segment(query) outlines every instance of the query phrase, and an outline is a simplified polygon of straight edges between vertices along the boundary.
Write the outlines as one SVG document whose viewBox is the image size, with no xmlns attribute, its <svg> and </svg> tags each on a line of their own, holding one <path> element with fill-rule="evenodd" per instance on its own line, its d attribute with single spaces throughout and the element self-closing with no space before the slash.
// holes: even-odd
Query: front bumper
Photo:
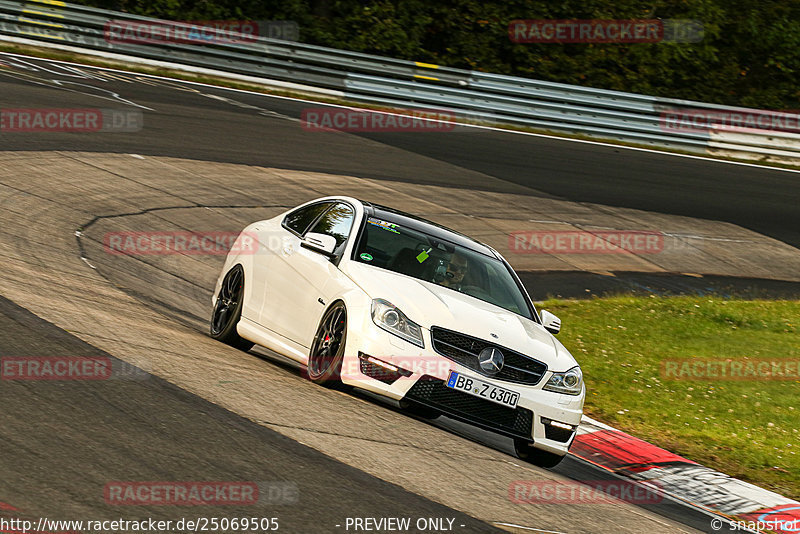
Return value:
<svg viewBox="0 0 800 534">
<path fill-rule="evenodd" d="M 565 454 L 572 442 L 581 419 L 585 392 L 574 396 L 546 391 L 541 389 L 553 372 L 547 371 L 537 386 L 525 385 L 489 378 L 433 352 L 430 332 L 424 329 L 425 345 L 424 349 L 407 342 L 375 326 L 368 315 L 362 323 L 349 325 L 342 379 L 344 383 L 402 402 L 413 402 L 427 406 L 458 420 L 510 437 L 533 442 L 535 447 L 557 454 Z M 450 371 L 455 371 L 469 377 L 474 377 L 521 394 L 516 408 L 510 408 L 445 386 Z"/>
</svg>

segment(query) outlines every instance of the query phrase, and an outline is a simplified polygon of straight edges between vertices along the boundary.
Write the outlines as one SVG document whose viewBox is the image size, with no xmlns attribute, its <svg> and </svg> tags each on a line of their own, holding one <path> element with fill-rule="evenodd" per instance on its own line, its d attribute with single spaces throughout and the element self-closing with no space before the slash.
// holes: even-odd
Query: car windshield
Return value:
<svg viewBox="0 0 800 534">
<path fill-rule="evenodd" d="M 417 230 L 370 216 L 367 221 L 355 260 L 448 288 L 492 304 L 531 319 L 531 312 L 524 296 L 505 264 L 499 260 Z"/>
</svg>

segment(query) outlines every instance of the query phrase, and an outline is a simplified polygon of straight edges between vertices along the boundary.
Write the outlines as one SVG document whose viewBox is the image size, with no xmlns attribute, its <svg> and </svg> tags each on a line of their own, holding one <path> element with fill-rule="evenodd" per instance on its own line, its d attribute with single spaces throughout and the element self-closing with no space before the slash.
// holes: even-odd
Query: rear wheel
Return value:
<svg viewBox="0 0 800 534">
<path fill-rule="evenodd" d="M 514 439 L 514 445 L 515 451 L 518 457 L 522 460 L 537 466 L 545 468 L 552 468 L 559 464 L 563 459 L 564 455 L 559 455 L 540 449 L 534 447 L 532 442 L 519 439 Z"/>
<path fill-rule="evenodd" d="M 341 386 L 341 371 L 346 341 L 347 315 L 344 303 L 337 302 L 327 310 L 322 319 L 313 340 L 309 356 L 306 373 L 308 379 L 318 384 L 325 385 L 331 387 Z"/>
<path fill-rule="evenodd" d="M 225 343 L 245 351 L 253 347 L 254 343 L 239 337 L 236 327 L 241 317 L 244 289 L 244 272 L 241 265 L 236 265 L 227 273 L 222 282 L 211 317 L 210 330 L 211 337 Z"/>
</svg>

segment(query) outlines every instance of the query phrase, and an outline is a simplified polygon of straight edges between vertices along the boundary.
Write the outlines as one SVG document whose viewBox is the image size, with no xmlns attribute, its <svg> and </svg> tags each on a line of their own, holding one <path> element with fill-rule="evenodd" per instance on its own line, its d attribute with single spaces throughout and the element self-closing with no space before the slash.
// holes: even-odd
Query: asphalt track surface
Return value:
<svg viewBox="0 0 800 534">
<path fill-rule="evenodd" d="M 278 518 L 285 532 L 337 532 L 349 517 L 418 517 L 451 519 L 456 532 L 497 532 L 501 530 L 348 466 L 265 427 L 256 424 L 138 368 L 132 367 L 40 318 L 0 296 L 0 345 L 3 354 L 22 358 L 30 356 L 108 358 L 116 379 L 101 381 L 5 381 L 0 388 L 0 402 L 5 408 L 0 434 L 3 448 L 1 494 L 25 514 L 3 514 L 0 508 L 0 517 L 51 518 L 115 519 L 121 515 L 118 504 L 107 497 L 105 486 L 127 481 L 227 481 L 258 484 L 261 497 L 257 503 L 208 505 L 202 508 L 202 517 L 239 517 Z M 666 501 L 647 508 L 702 528 L 708 519 L 678 502 Z M 186 516 L 193 518 L 198 515 L 184 507 L 181 514 L 164 505 L 139 507 L 135 514 L 125 513 L 126 519 L 174 520 Z M 556 470 L 578 480 L 614 480 L 613 476 L 600 474 L 591 466 L 570 457 Z M 480 432 L 464 427 L 464 436 L 488 439 Z"/>
<path fill-rule="evenodd" d="M 294 169 L 469 188 L 463 175 L 478 173 L 509 183 L 507 190 L 522 193 L 518 184 L 530 194 L 730 222 L 800 247 L 800 173 L 691 158 L 491 130 L 467 128 L 438 132 L 398 132 L 331 134 L 304 131 L 295 125 L 303 110 L 320 105 L 202 87 L 193 90 L 166 90 L 157 84 L 100 82 L 66 77 L 61 70 L 23 72 L 50 86 L 55 79 L 64 84 L 58 102 L 63 107 L 86 102 L 83 97 L 65 91 L 92 93 L 105 98 L 104 107 L 123 107 L 123 102 L 108 95 L 113 90 L 124 99 L 155 110 L 146 114 L 146 128 L 142 133 L 93 136 L 71 134 L 15 135 L 3 139 L 3 150 L 74 150 L 158 155 Z M 4 107 L 52 104 L 52 92 L 41 85 L 10 84 L 6 77 L 0 80 Z M 497 183 L 482 187 L 497 188 Z"/>
<path fill-rule="evenodd" d="M 349 518 L 374 516 L 376 511 L 391 517 L 402 517 L 410 512 L 419 517 L 453 518 L 454 530 L 465 532 L 500 532 L 497 528 L 368 475 L 198 397 L 146 372 L 127 372 L 128 379 L 93 381 L 6 381 L 0 388 L 0 403 L 4 408 L 0 438 L 3 444 L 2 488 L 27 515 L 55 518 L 116 518 L 121 512 L 112 500 L 100 500 L 108 483 L 131 481 L 208 481 L 257 482 L 262 501 L 255 504 L 221 504 L 202 507 L 203 517 L 277 517 L 285 532 L 333 532 Z M 76 355 L 111 358 L 113 368 L 122 362 L 65 332 L 6 299 L 0 297 L 0 345 L 4 353 L 21 357 L 46 355 L 68 357 Z M 139 512 L 137 516 L 175 520 L 176 512 L 169 506 L 151 506 Z M 324 509 L 314 511 L 315 503 L 327 503 Z"/>
<path fill-rule="evenodd" d="M 0 77 L 0 102 L 3 108 L 100 106 L 144 109 L 146 126 L 143 132 L 87 135 L 64 133 L 2 135 L 2 150 L 77 151 L 144 154 L 342 174 L 415 183 L 496 190 L 620 206 L 729 221 L 767 234 L 798 247 L 800 243 L 800 187 L 795 173 L 624 150 L 625 165 L 620 165 L 623 149 L 483 130 L 470 130 L 424 134 L 320 134 L 299 129 L 295 120 L 309 104 L 203 88 L 199 90 L 163 83 L 97 82 L 36 68 L 37 62 L 30 61 L 26 72 Z M 18 496 L 16 505 L 33 515 L 44 506 L 62 513 L 97 510 L 97 493 L 122 465 L 121 480 L 200 479 L 292 480 L 311 503 L 337 504 L 343 515 L 401 515 L 413 509 L 415 516 L 458 517 L 472 532 L 492 530 L 490 526 L 342 464 L 148 374 L 148 380 L 94 384 L 28 383 L 2 384 L 2 407 L 18 406 L 15 411 L 3 409 L 3 492 Z M 2 354 L 29 355 L 96 354 L 98 350 L 7 301 L 1 300 Z M 280 511 L 296 532 L 324 531 L 311 510 L 296 506 Z M 663 514 L 702 529 L 704 518 L 680 507 Z M 480 174 L 502 179 L 482 185 Z M 52 505 L 65 495 L 61 509 Z"/>
</svg>

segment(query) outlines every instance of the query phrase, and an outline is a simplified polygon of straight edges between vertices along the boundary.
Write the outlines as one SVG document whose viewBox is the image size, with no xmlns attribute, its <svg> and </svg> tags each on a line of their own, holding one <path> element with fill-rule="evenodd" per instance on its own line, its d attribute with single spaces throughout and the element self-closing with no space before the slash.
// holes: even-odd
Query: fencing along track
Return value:
<svg viewBox="0 0 800 534">
<path fill-rule="evenodd" d="M 185 69 L 248 77 L 268 83 L 296 84 L 309 90 L 369 104 L 395 107 L 435 109 L 452 113 L 463 119 L 591 136 L 698 153 L 782 163 L 800 163 L 800 115 L 725 106 L 598 89 L 439 66 L 250 35 L 235 40 L 212 29 L 61 2 L 57 0 L 31 0 L 27 2 L 0 1 L 0 40 L 74 47 L 95 54 L 116 54 Z M 138 24 L 167 31 L 201 29 L 203 37 L 188 40 L 166 39 L 120 39 L 120 28 L 135 28 Z M 713 117 L 741 125 L 736 127 L 704 126 Z"/>
</svg>

